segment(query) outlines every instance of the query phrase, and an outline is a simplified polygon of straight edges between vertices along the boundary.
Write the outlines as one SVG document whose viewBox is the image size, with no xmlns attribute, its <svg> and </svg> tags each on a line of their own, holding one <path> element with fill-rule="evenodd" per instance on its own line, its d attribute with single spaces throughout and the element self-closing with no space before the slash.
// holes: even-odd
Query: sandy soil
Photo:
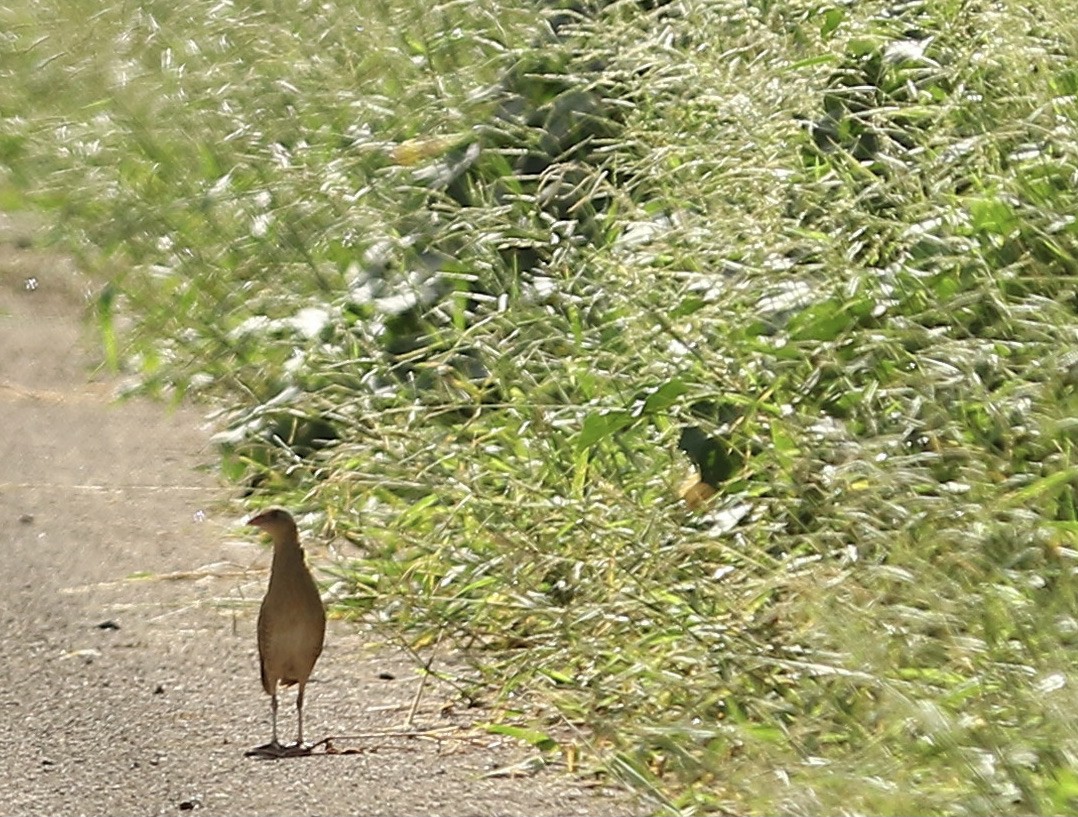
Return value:
<svg viewBox="0 0 1078 817">
<path fill-rule="evenodd" d="M 116 384 L 92 372 L 93 342 L 82 323 L 89 284 L 69 261 L 33 247 L 31 228 L 0 215 L 0 735 L 0 814 L 174 814 L 190 811 L 230 814 L 635 814 L 643 811 L 622 789 L 578 780 L 553 767 L 522 777 L 488 774 L 534 757 L 532 749 L 470 727 L 490 714 L 456 709 L 447 693 L 428 687 L 415 721 L 420 728 L 448 728 L 445 739 L 391 737 L 338 741 L 339 748 L 362 748 L 360 753 L 271 760 L 247 759 L 243 750 L 268 740 L 270 707 L 259 683 L 253 626 L 268 570 L 269 552 L 240 522 L 240 509 L 211 473 L 213 455 L 200 411 L 187 407 L 171 412 L 156 403 L 115 400 Z M 356 625 L 335 621 L 307 694 L 307 738 L 380 732 L 402 726 L 418 683 L 414 666 L 405 655 L 370 648 L 371 636 Z M 282 736 L 295 733 L 291 695 L 282 699 Z M 315 563 L 326 551 L 315 541 L 307 547 Z"/>
</svg>

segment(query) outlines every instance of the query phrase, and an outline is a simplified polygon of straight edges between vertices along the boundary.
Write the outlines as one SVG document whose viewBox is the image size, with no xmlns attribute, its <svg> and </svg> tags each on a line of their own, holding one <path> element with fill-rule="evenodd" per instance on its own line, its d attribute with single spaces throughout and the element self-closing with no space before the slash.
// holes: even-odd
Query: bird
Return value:
<svg viewBox="0 0 1078 817">
<path fill-rule="evenodd" d="M 271 696 L 272 741 L 251 753 L 273 756 L 289 753 L 307 753 L 303 741 L 303 708 L 305 688 L 315 664 L 323 650 L 326 622 L 325 612 L 318 588 L 306 564 L 294 519 L 285 509 L 274 507 L 259 513 L 249 519 L 247 524 L 259 528 L 272 538 L 273 554 L 268 588 L 260 608 L 257 625 L 261 680 L 264 691 Z M 297 740 L 293 747 L 285 747 L 279 743 L 277 726 L 278 686 L 297 685 Z"/>
</svg>

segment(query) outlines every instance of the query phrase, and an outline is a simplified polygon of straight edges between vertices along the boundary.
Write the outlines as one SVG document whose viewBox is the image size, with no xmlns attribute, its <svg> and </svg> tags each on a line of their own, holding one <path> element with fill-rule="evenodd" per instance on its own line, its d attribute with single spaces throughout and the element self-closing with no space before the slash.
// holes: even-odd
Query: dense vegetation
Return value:
<svg viewBox="0 0 1078 817">
<path fill-rule="evenodd" d="M 160 397 L 203 396 L 219 408 L 222 471 L 264 501 L 306 510 L 306 527 L 356 545 L 338 571 L 341 607 L 379 620 L 418 649 L 448 642 L 468 652 L 482 680 L 452 680 L 552 757 L 597 764 L 648 792 L 667 813 L 1060 813 L 1078 810 L 1076 431 L 1078 427 L 1078 6 L 1065 2 L 716 0 L 526 3 L 304 2 L 13 0 L 0 6 L 0 207 L 40 210 L 103 283 L 93 305 L 105 360 Z"/>
</svg>

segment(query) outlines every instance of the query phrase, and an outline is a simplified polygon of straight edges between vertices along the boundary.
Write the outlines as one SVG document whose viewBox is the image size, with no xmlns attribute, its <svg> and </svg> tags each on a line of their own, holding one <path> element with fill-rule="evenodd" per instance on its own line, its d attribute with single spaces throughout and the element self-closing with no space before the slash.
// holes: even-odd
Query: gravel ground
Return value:
<svg viewBox="0 0 1078 817">
<path fill-rule="evenodd" d="M 269 738 L 269 705 L 259 683 L 254 631 L 257 608 L 267 577 L 270 553 L 227 507 L 228 493 L 203 466 L 214 459 L 200 413 L 186 406 L 171 412 L 156 403 L 114 400 L 115 384 L 93 373 L 83 318 L 87 283 L 69 261 L 33 248 L 27 229 L 0 215 L 0 615 L 0 814 L 332 814 L 605 815 L 645 813 L 623 789 L 581 781 L 550 767 L 529 776 L 488 775 L 534 756 L 529 748 L 469 727 L 486 714 L 459 710 L 436 686 L 427 688 L 415 721 L 419 728 L 445 729 L 446 738 L 365 737 L 335 742 L 357 752 L 273 760 L 247 759 L 243 751 Z M 374 639 L 355 625 L 331 620 L 327 644 L 307 692 L 307 738 L 377 733 L 401 727 L 417 687 L 415 666 L 403 655 L 369 646 Z M 282 736 L 295 734 L 291 690 L 282 699 Z M 314 563 L 326 554 L 318 543 L 307 543 Z"/>
</svg>

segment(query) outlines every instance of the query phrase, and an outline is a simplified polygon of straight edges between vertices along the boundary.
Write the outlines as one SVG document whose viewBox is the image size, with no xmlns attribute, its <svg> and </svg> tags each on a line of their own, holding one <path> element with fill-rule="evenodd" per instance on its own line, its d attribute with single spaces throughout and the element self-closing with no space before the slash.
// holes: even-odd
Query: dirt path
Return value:
<svg viewBox="0 0 1078 817">
<path fill-rule="evenodd" d="M 466 727 L 483 713 L 454 712 L 437 688 L 426 693 L 416 721 L 422 727 L 457 727 L 446 740 L 392 738 L 362 741 L 362 753 L 271 761 L 245 759 L 243 750 L 268 739 L 269 711 L 258 680 L 254 621 L 270 557 L 222 500 L 228 494 L 202 466 L 213 460 L 199 412 L 140 402 L 114 403 L 115 384 L 91 377 L 81 316 L 87 284 L 69 262 L 25 246 L 24 230 L 0 214 L 0 720 L 0 814 L 175 814 L 188 811 L 234 814 L 629 814 L 641 811 L 621 790 L 586 785 L 550 768 L 525 778 L 487 776 L 487 772 L 529 759 L 529 748 Z M 413 665 L 403 656 L 370 650 L 356 626 L 332 621 L 327 646 L 308 691 L 307 734 L 312 738 L 389 730 L 401 725 L 418 684 Z M 294 731 L 292 698 L 282 701 L 282 732 Z"/>
</svg>

